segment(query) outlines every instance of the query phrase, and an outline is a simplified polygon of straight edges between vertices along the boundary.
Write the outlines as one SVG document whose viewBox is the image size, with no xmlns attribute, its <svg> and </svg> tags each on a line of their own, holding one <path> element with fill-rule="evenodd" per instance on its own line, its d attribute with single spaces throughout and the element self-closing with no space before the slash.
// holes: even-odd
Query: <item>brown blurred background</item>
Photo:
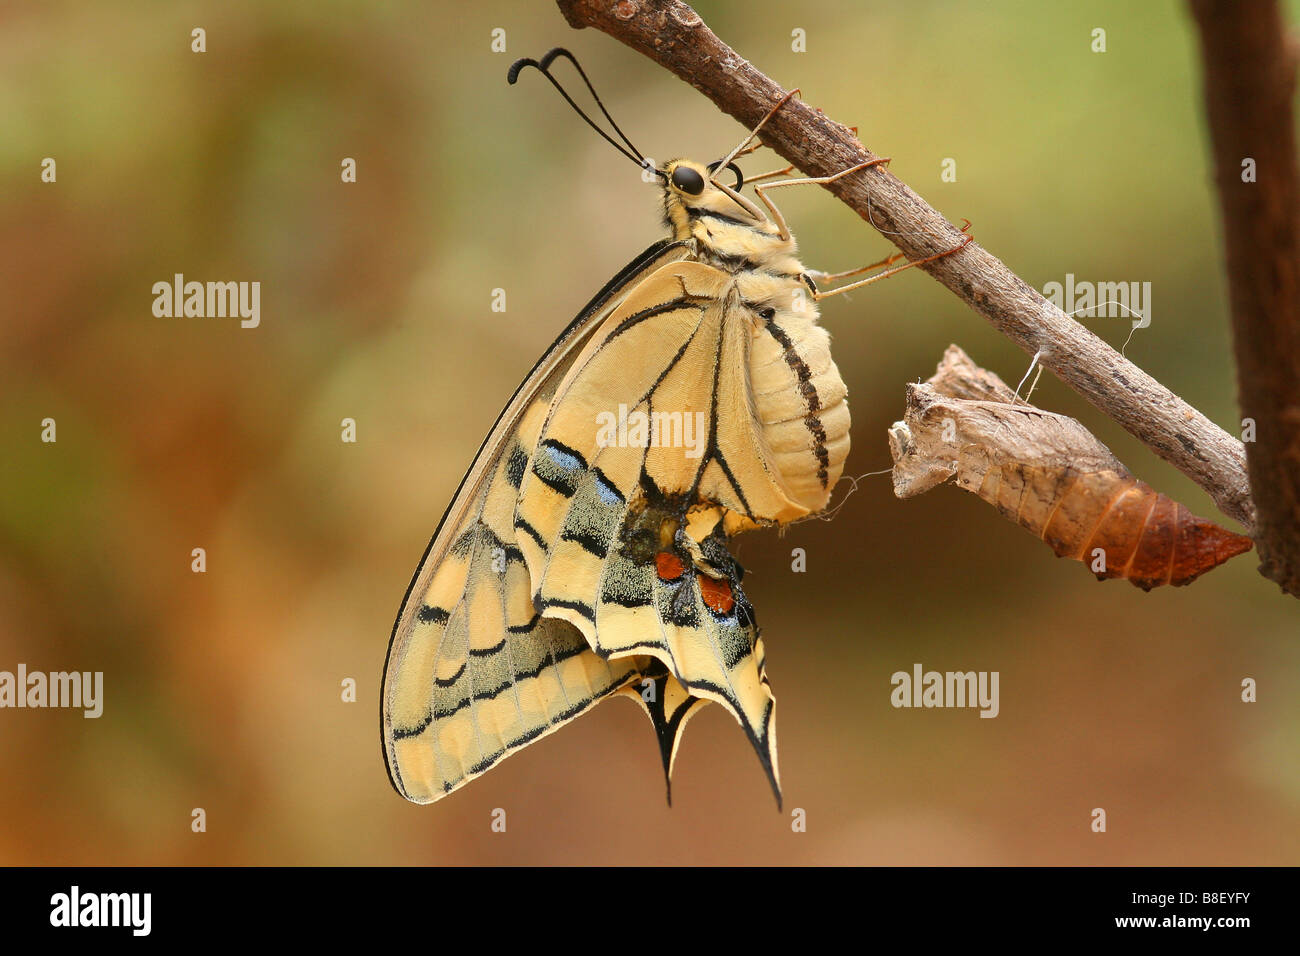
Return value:
<svg viewBox="0 0 1300 956">
<path fill-rule="evenodd" d="M 835 519 L 741 539 L 776 694 L 786 813 L 778 813 L 748 742 L 723 710 L 708 707 L 684 736 L 670 811 L 649 726 L 628 702 L 607 703 L 433 807 L 408 806 L 388 786 L 378 741 L 378 684 L 390 627 L 416 561 L 483 435 L 521 377 L 592 292 L 661 232 L 657 195 L 536 76 L 508 88 L 507 64 L 562 43 L 578 53 L 615 116 L 650 157 L 717 158 L 743 133 L 695 92 L 601 34 L 572 32 L 550 4 L 31 2 L 0 4 L 0 439 L 0 669 L 104 670 L 104 717 L 59 710 L 0 710 L 0 863 L 509 863 L 1294 864 L 1300 861 L 1300 608 L 1240 558 L 1186 588 L 1144 593 L 1061 560 L 973 496 L 948 487 L 898 502 L 885 475 L 866 478 Z M 894 158 L 893 170 L 1037 287 L 1065 278 L 1152 282 L 1152 326 L 1135 334 L 1127 355 L 1231 432 L 1240 431 L 1192 26 L 1180 3 L 755 3 L 700 5 L 709 25 L 757 65 Z M 902 415 L 904 383 L 927 377 L 950 341 L 1014 384 L 1028 359 L 926 276 L 914 271 L 823 307 L 855 413 L 851 474 L 887 469 L 886 425 Z M 780 196 L 810 266 L 837 271 L 893 250 L 820 189 Z M 891 708 L 889 675 L 913 665 L 1001 672 L 1001 716 Z M 261 327 L 245 331 L 234 320 L 154 318 L 151 286 L 179 272 L 191 279 L 261 281 Z M 1204 493 L 1047 375 L 1034 403 L 1081 418 L 1141 477 L 1203 515 L 1218 516 Z M 1129 334 L 1126 319 L 1085 320 L 1116 346 Z M 1259 703 L 1240 703 L 1242 678 L 1259 681 Z M 1091 808 L 1108 810 L 1108 833 L 1089 832 Z M 58 444 L 39 441 L 42 418 L 57 419 Z M 358 183 L 340 183 L 342 158 L 357 159 Z M 807 549 L 808 573 L 791 573 L 791 548 Z M 358 443 L 340 442 L 342 418 L 357 419 Z M 190 52 L 192 28 L 207 29 L 207 53 Z M 45 156 L 57 159 L 57 184 L 39 181 Z M 507 833 L 490 832 L 491 810 L 507 809 Z M 807 810 L 807 833 L 791 833 L 791 809 Z M 194 547 L 207 549 L 207 573 L 190 572 Z M 192 808 L 206 809 L 207 833 L 191 833 Z M 1090 52 L 1093 28 L 1107 30 L 1107 53 Z M 341 702 L 340 681 L 357 680 L 358 702 Z M 781 164 L 762 153 L 745 163 L 751 173 Z M 943 158 L 957 160 L 957 182 L 939 181 Z M 507 290 L 507 312 L 490 311 L 492 289 Z M 490 51 L 494 27 L 506 30 L 506 53 Z M 791 52 L 793 29 L 806 30 L 807 53 Z"/>
</svg>

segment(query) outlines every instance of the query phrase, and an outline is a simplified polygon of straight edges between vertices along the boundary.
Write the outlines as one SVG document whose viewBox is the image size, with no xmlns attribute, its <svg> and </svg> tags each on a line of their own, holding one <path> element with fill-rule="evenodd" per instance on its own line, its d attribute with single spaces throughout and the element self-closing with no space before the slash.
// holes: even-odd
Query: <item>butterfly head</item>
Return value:
<svg viewBox="0 0 1300 956">
<path fill-rule="evenodd" d="M 725 168 L 735 174 L 735 183 L 726 185 L 718 176 L 718 164 L 703 164 L 687 159 L 676 159 L 666 163 L 655 171 L 661 180 L 664 196 L 665 216 L 677 239 L 689 238 L 693 231 L 693 223 L 705 216 L 720 223 L 737 222 L 749 226 L 763 222 L 761 216 L 755 216 L 752 204 L 740 197 L 739 192 L 743 185 L 743 176 L 733 163 Z"/>
</svg>

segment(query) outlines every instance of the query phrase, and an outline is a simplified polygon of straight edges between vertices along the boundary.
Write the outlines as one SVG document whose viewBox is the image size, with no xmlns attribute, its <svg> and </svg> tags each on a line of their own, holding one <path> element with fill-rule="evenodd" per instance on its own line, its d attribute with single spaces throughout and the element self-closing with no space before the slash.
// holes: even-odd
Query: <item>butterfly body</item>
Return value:
<svg viewBox="0 0 1300 956">
<path fill-rule="evenodd" d="M 750 205 L 737 203 L 734 194 L 707 182 L 708 169 L 684 159 L 667 163 L 664 191 L 665 218 L 677 240 L 690 242 L 696 259 L 732 276 L 735 296 L 751 318 L 753 336 L 749 362 L 756 414 L 791 495 L 809 513 L 824 509 L 849 450 L 849 419 L 846 387 L 830 355 L 828 334 L 819 326 L 814 283 L 797 257 L 795 240 Z M 705 183 L 697 196 L 675 185 L 674 176 L 681 167 L 692 171 Z M 693 187 L 696 178 L 681 176 Z"/>
<path fill-rule="evenodd" d="M 723 705 L 743 727 L 779 799 L 774 708 L 758 626 L 727 541 L 740 531 L 786 523 L 824 509 L 850 447 L 846 391 L 817 318 L 815 287 L 797 258 L 793 237 L 700 164 L 678 159 L 659 169 L 670 237 L 650 247 L 597 294 L 534 368 L 500 416 L 442 520 L 413 578 L 393 631 L 384 677 L 381 729 L 390 778 L 400 794 L 421 804 L 438 799 L 610 695 L 625 694 L 651 718 L 668 779 L 686 721 L 707 701 Z M 616 411 L 622 427 L 639 416 L 638 441 L 612 442 L 597 423 Z M 699 441 L 683 442 L 688 421 L 701 421 Z"/>
</svg>

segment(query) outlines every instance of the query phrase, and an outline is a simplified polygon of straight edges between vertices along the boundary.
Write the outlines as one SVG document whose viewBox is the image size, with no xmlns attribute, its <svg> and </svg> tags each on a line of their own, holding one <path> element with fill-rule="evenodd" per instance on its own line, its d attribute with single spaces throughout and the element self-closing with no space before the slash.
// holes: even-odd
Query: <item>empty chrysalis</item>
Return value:
<svg viewBox="0 0 1300 956">
<path fill-rule="evenodd" d="M 1084 562 L 1099 579 L 1122 578 L 1145 590 L 1164 585 L 1184 585 L 1253 546 L 1251 540 L 1200 517 L 1138 479 L 1077 420 L 1016 401 L 1012 390 L 997 376 L 975 365 L 961 349 L 950 345 L 934 376 L 926 383 L 908 386 L 906 419 L 890 428 L 894 488 L 898 497 L 911 497 L 950 479 L 996 507 L 1001 514 L 1040 537 L 1059 556 Z"/>
</svg>

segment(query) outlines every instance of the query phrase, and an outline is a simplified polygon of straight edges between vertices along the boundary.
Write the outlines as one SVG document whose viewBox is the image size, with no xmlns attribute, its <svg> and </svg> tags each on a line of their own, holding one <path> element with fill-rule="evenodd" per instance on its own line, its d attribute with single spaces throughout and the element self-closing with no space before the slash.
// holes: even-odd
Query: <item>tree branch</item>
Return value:
<svg viewBox="0 0 1300 956">
<path fill-rule="evenodd" d="M 1040 363 L 1205 490 L 1225 514 L 1253 529 L 1254 515 L 1242 444 L 1057 308 L 974 241 L 959 252 L 921 266 L 1029 354 L 1040 354 Z M 559 8 L 573 28 L 596 27 L 650 58 L 693 86 L 746 127 L 754 127 L 786 92 L 714 35 L 694 10 L 679 0 L 557 0 Z M 887 169 L 877 166 L 826 186 L 913 260 L 956 247 L 964 238 L 958 230 Z M 796 98 L 776 113 L 763 130 L 764 142 L 810 176 L 827 176 L 876 157 L 846 128 Z"/>
<path fill-rule="evenodd" d="M 1255 535 L 1262 561 L 1261 572 L 1289 592 L 1300 596 L 1300 225 L 1300 190 L 1292 105 L 1296 82 L 1295 59 L 1287 49 L 1285 25 L 1277 3 L 1264 0 L 1243 4 L 1221 0 L 1193 0 L 1191 6 L 1199 28 L 1207 110 L 1223 221 L 1241 412 L 1256 421 L 1257 440 L 1246 446 L 1251 488 L 1258 512 Z"/>
</svg>

